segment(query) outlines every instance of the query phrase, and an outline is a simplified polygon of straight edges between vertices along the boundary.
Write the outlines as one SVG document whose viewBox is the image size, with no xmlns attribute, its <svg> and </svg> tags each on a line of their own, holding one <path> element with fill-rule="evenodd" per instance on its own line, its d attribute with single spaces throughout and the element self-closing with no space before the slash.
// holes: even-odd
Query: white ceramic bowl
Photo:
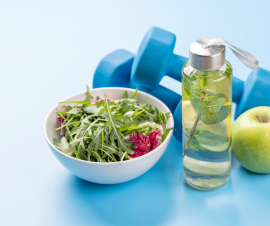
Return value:
<svg viewBox="0 0 270 226">
<path fill-rule="evenodd" d="M 102 184 L 112 184 L 125 182 L 133 179 L 141 175 L 150 169 L 161 157 L 169 144 L 173 131 L 172 129 L 163 143 L 154 150 L 147 154 L 132 160 L 123 161 L 121 165 L 117 162 L 109 163 L 100 163 L 81 160 L 71 157 L 63 153 L 53 146 L 52 137 L 56 136 L 60 137 L 59 132 L 54 129 L 59 127 L 59 122 L 56 116 L 56 108 L 60 109 L 65 104 L 58 104 L 51 109 L 46 118 L 44 124 L 44 132 L 45 138 L 51 150 L 60 163 L 73 174 L 87 181 Z M 108 98 L 119 99 L 126 89 L 130 97 L 135 90 L 124 88 L 99 88 L 90 90 L 91 94 L 95 99 L 98 95 L 104 97 L 104 93 L 106 93 Z M 138 91 L 136 98 L 140 103 L 146 103 L 154 105 L 158 108 L 159 111 L 165 113 L 170 111 L 166 105 L 158 99 L 144 92 Z M 80 101 L 85 99 L 85 91 L 69 97 L 63 101 Z M 174 126 L 174 121 L 171 113 L 168 122 L 168 126 L 170 127 Z"/>
</svg>

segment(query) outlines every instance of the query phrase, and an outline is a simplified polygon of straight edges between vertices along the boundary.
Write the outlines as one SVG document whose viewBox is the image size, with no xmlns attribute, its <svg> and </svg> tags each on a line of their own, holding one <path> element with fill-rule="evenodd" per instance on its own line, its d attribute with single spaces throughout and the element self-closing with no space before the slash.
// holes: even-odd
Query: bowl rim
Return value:
<svg viewBox="0 0 270 226">
<path fill-rule="evenodd" d="M 49 139 L 47 134 L 46 131 L 47 124 L 49 117 L 50 114 L 56 109 L 59 104 L 56 104 L 48 113 L 45 118 L 45 120 L 43 126 L 43 132 L 46 140 L 50 147 L 65 157 L 69 158 L 76 161 L 88 164 L 99 165 L 119 165 L 121 162 L 121 165 L 126 164 L 132 163 L 143 159 L 154 154 L 156 152 L 152 151 L 146 154 L 133 159 L 128 160 L 130 161 L 125 161 L 119 162 L 121 161 L 113 162 L 106 162 L 104 163 L 87 161 L 75 158 L 68 155 L 57 149 Z M 173 115 L 169 108 L 160 100 L 152 95 L 142 91 L 138 90 L 138 93 L 141 93 L 150 97 L 156 100 L 161 103 L 166 110 L 171 114 L 172 125 L 174 128 L 174 120 Z M 93 90 L 104 90 L 111 89 L 122 90 L 135 91 L 135 89 L 119 87 L 105 87 L 101 88 L 91 88 L 90 91 Z M 171 129 L 164 142 L 160 143 L 162 144 L 156 148 L 155 151 L 157 151 L 167 144 L 164 144 L 170 141 L 173 131 L 173 129 Z M 78 95 L 85 93 L 85 91 L 84 91 L 72 95 L 68 97 L 61 101 L 61 102 L 71 98 Z"/>
</svg>

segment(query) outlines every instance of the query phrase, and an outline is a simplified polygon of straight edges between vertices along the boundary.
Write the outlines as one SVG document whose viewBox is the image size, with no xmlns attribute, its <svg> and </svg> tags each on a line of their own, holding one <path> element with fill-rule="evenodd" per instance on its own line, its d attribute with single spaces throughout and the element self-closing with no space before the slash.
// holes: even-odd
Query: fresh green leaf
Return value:
<svg viewBox="0 0 270 226">
<path fill-rule="evenodd" d="M 205 101 L 208 108 L 209 112 L 214 113 L 218 113 L 220 110 L 224 105 L 226 101 L 226 99 L 224 98 L 218 97 L 220 98 L 212 98 Z"/>
<path fill-rule="evenodd" d="M 65 155 L 73 156 L 74 152 L 70 147 L 69 149 L 67 149 L 63 150 L 63 153 L 67 154 Z"/>
<path fill-rule="evenodd" d="M 65 106 L 66 110 L 69 111 L 73 108 L 70 106 Z"/>
<path fill-rule="evenodd" d="M 184 75 L 183 77 L 183 82 L 182 80 L 183 86 L 183 87 L 185 90 L 187 94 L 187 95 L 191 97 L 191 81 L 189 81 Z"/>
<path fill-rule="evenodd" d="M 127 124 L 134 121 L 132 117 L 134 115 L 134 111 L 128 111 L 130 112 L 126 112 L 124 115 L 124 121 L 122 121 L 126 124 Z"/>
<path fill-rule="evenodd" d="M 137 87 L 134 93 L 133 93 L 130 99 L 134 99 L 138 91 L 138 89 Z"/>
<path fill-rule="evenodd" d="M 99 131 L 89 145 L 87 149 L 88 155 L 88 160 L 90 160 L 90 157 L 93 150 L 97 142 L 100 141 L 100 136 L 103 130 L 104 130 L 103 128 L 99 130 Z"/>
<path fill-rule="evenodd" d="M 209 111 L 205 102 L 206 101 L 204 101 L 200 99 L 191 99 L 191 104 L 193 108 L 197 115 L 197 118 L 204 117 L 202 118 L 207 118 L 209 114 Z"/>
<path fill-rule="evenodd" d="M 103 147 L 104 149 L 107 153 L 113 155 L 111 154 L 115 154 L 119 156 L 119 158 L 121 157 L 120 153 L 113 145 L 109 144 L 103 144 Z M 103 156 L 104 157 L 108 156 L 107 155 L 106 152 Z"/>
<path fill-rule="evenodd" d="M 86 151 L 83 149 L 81 149 L 79 153 L 77 158 L 83 160 L 87 161 L 88 159 L 87 158 Z"/>
<path fill-rule="evenodd" d="M 203 91 L 204 90 L 200 89 L 196 86 L 192 86 L 191 89 L 191 98 L 194 99 L 201 99 Z"/>
<path fill-rule="evenodd" d="M 87 98 L 83 101 L 91 103 L 91 99 L 93 99 L 93 98 L 90 93 L 89 87 L 87 85 L 86 97 Z"/>
<path fill-rule="evenodd" d="M 61 139 L 57 137 L 53 137 L 53 144 L 56 146 L 61 148 Z"/>
<path fill-rule="evenodd" d="M 77 122 L 75 126 L 73 127 L 71 131 L 73 131 L 79 126 L 81 122 L 79 122 L 81 121 Z"/>
<path fill-rule="evenodd" d="M 122 96 L 122 99 L 128 99 L 129 97 L 127 92 L 126 90 Z M 131 97 L 131 99 L 132 99 L 132 98 Z"/>
<path fill-rule="evenodd" d="M 122 149 L 126 152 L 132 155 L 133 153 L 134 155 L 134 151 L 128 148 L 128 147 L 130 144 L 130 142 L 124 141 L 122 138 L 122 137 L 118 131 L 112 116 L 110 110 L 108 102 L 107 96 L 105 93 L 105 106 L 107 113 L 109 117 L 109 121 L 111 122 L 112 129 L 114 132 L 118 142 L 120 152 Z"/>
<path fill-rule="evenodd" d="M 231 109 L 231 106 L 222 106 L 219 112 L 217 113 L 210 113 L 207 117 L 203 117 L 201 118 L 204 123 L 209 125 L 212 124 L 216 124 L 221 122 L 227 118 L 230 113 Z"/>
<path fill-rule="evenodd" d="M 171 129 L 172 130 L 175 128 L 173 127 L 168 127 L 170 128 L 166 128 L 161 136 L 162 137 L 162 141 L 164 141 L 169 133 Z"/>
<path fill-rule="evenodd" d="M 84 101 L 62 101 L 64 102 L 59 102 L 59 104 L 64 103 L 73 103 L 85 105 L 96 106 L 101 106 L 102 105 L 102 101 L 101 103 L 92 104 L 88 102 Z"/>
<path fill-rule="evenodd" d="M 103 106 L 101 106 L 89 105 L 91 106 L 87 106 L 83 107 L 83 110 L 88 113 L 95 114 L 93 115 L 98 115 L 101 110 L 103 109 Z"/>
<path fill-rule="evenodd" d="M 63 136 L 61 139 L 61 146 L 59 146 L 63 149 L 69 149 L 69 143 L 68 143 L 66 138 Z"/>
</svg>

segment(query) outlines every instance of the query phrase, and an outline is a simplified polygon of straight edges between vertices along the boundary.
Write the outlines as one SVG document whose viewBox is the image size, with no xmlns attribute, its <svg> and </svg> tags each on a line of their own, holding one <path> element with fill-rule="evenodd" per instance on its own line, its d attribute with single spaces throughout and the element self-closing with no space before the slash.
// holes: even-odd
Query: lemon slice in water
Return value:
<svg viewBox="0 0 270 226">
<path fill-rule="evenodd" d="M 230 170 L 231 164 L 231 162 L 230 161 L 226 162 L 207 162 L 194 159 L 187 156 L 185 156 L 183 160 L 183 164 L 186 169 L 188 169 L 193 172 L 201 174 L 210 175 L 221 175 L 226 173 Z"/>
<path fill-rule="evenodd" d="M 190 102 L 191 101 L 182 101 L 182 106 L 183 124 L 183 128 L 185 129 L 192 128 L 196 120 L 196 114 Z M 202 124 L 201 119 L 198 123 L 198 125 L 200 125 Z"/>
</svg>

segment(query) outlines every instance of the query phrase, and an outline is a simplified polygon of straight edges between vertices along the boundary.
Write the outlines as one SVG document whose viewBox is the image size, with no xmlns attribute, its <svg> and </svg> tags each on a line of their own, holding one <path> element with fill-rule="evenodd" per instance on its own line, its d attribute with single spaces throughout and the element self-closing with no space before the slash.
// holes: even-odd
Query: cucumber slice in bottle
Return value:
<svg viewBox="0 0 270 226">
<path fill-rule="evenodd" d="M 228 137 L 228 128 L 225 122 L 224 121 L 222 122 L 217 124 L 211 125 L 207 125 L 203 124 L 197 127 L 201 130 L 206 130 L 214 134 L 220 135 L 227 138 L 227 141 L 222 141 L 209 138 L 201 136 L 200 135 L 194 136 L 194 138 L 200 146 L 212 152 L 223 152 L 229 149 L 231 143 L 231 139 L 232 138 Z"/>
<path fill-rule="evenodd" d="M 194 138 L 200 146 L 212 152 L 223 152 L 229 149 L 231 143 L 231 139 L 229 138 L 228 140 L 230 141 L 226 142 L 222 142 L 209 139 L 203 137 L 197 136 Z"/>
</svg>

